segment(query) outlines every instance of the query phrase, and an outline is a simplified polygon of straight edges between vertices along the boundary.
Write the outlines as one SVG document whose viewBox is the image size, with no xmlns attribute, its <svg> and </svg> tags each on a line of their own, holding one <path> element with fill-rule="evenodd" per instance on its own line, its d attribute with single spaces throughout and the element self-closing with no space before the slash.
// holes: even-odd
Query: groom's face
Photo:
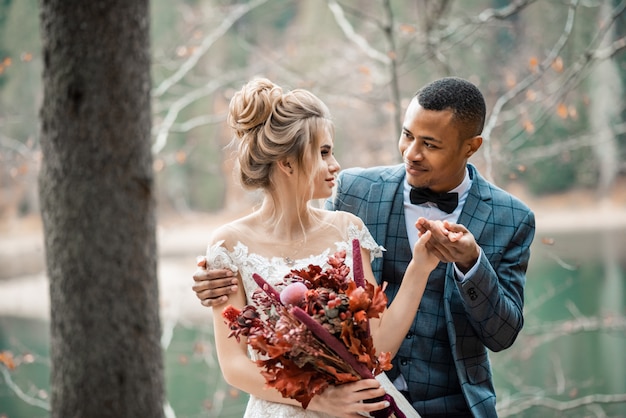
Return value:
<svg viewBox="0 0 626 418">
<path fill-rule="evenodd" d="M 437 192 L 447 192 L 458 186 L 464 178 L 467 160 L 478 148 L 482 141 L 482 137 L 464 138 L 460 137 L 463 131 L 455 120 L 452 110 L 435 111 L 422 108 L 415 97 L 411 102 L 406 112 L 399 144 L 399 148 L 405 164 L 407 180 L 412 187 L 427 187 Z"/>
</svg>

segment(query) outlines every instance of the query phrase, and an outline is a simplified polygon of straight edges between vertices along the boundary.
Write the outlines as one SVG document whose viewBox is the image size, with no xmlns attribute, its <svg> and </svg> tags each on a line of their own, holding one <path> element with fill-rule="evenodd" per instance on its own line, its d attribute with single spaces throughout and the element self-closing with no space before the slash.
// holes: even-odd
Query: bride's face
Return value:
<svg viewBox="0 0 626 418">
<path fill-rule="evenodd" d="M 316 149 L 317 151 L 312 160 L 311 169 L 311 185 L 312 199 L 325 199 L 331 196 L 336 182 L 336 177 L 341 168 L 334 156 L 334 141 L 330 127 L 322 130 L 318 136 Z"/>
</svg>

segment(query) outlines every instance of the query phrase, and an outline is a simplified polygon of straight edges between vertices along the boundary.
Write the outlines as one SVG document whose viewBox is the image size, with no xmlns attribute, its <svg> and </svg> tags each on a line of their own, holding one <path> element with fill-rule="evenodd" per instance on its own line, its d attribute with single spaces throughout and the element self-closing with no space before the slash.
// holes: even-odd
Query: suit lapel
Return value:
<svg viewBox="0 0 626 418">
<path fill-rule="evenodd" d="M 379 245 L 386 246 L 387 233 L 389 228 L 389 222 L 392 208 L 398 187 L 401 185 L 404 178 L 404 165 L 394 167 L 392 170 L 381 172 L 381 181 L 373 183 L 370 189 L 366 199 L 368 203 L 367 205 L 366 219 L 363 221 L 368 225 L 376 225 L 375 237 Z"/>
<path fill-rule="evenodd" d="M 464 225 L 474 236 L 477 242 L 485 227 L 491 213 L 492 207 L 489 203 L 491 196 L 488 190 L 488 184 L 477 171 L 473 165 L 468 164 L 469 171 L 472 178 L 472 184 L 462 211 L 457 223 Z"/>
<path fill-rule="evenodd" d="M 388 232 L 390 228 L 395 229 L 395 225 L 390 225 L 391 215 L 393 205 L 396 193 L 404 178 L 404 166 L 401 165 L 381 171 L 379 179 L 373 179 L 369 190 L 364 190 L 365 209 L 363 221 L 368 227 L 371 233 L 378 244 L 386 248 L 391 244 L 388 241 Z M 377 258 L 372 261 L 372 268 L 375 276 L 379 281 L 382 277 L 383 263 L 383 258 Z"/>
</svg>

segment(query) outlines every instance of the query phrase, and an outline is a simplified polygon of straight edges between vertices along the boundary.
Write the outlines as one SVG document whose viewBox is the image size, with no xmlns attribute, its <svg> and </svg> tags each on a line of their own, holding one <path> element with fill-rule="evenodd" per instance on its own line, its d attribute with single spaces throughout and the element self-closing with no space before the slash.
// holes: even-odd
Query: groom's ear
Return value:
<svg viewBox="0 0 626 418">
<path fill-rule="evenodd" d="M 465 158 L 468 158 L 476 152 L 477 152 L 480 147 L 481 147 L 483 140 L 482 135 L 478 135 L 473 137 L 466 140 Z"/>
<path fill-rule="evenodd" d="M 283 172 L 288 175 L 292 175 L 294 173 L 294 169 L 292 167 L 290 160 L 282 160 L 277 163 L 279 169 Z"/>
</svg>

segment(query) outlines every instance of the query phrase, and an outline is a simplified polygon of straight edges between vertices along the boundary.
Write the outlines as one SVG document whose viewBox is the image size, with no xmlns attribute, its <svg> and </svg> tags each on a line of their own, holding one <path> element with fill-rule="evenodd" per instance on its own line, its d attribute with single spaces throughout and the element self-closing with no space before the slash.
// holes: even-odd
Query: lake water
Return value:
<svg viewBox="0 0 626 418">
<path fill-rule="evenodd" d="M 491 354 L 498 400 L 499 417 L 626 417 L 626 231 L 602 231 L 537 237 L 533 249 L 526 288 L 525 327 L 512 348 L 503 352 Z M 241 417 L 247 395 L 228 387 L 221 377 L 212 343 L 210 321 L 180 321 L 163 325 L 169 337 L 164 337 L 168 416 L 181 418 L 204 417 Z M 0 317 L 0 351 L 11 351 L 19 363 L 12 373 L 0 364 L 0 417 L 47 417 L 49 360 L 48 349 L 48 325 L 45 321 L 10 317 Z"/>
</svg>

